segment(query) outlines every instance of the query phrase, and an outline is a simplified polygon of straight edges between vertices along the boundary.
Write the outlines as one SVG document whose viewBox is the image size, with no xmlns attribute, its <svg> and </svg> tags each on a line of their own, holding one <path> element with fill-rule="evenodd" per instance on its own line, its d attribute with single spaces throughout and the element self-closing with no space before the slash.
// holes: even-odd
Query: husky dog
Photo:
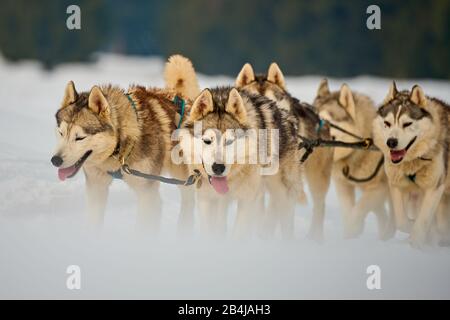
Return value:
<svg viewBox="0 0 450 320">
<path fill-rule="evenodd" d="M 299 134 L 309 139 L 316 139 L 319 137 L 326 140 L 330 139 L 329 129 L 327 126 L 323 126 L 318 115 L 314 111 L 313 107 L 291 96 L 287 91 L 283 74 L 276 63 L 272 63 L 269 68 L 267 74 L 263 75 L 255 75 L 251 65 L 248 63 L 243 66 L 236 80 L 236 87 L 254 94 L 264 95 L 277 103 L 278 108 L 285 110 L 296 117 L 298 124 Z M 325 199 L 329 188 L 331 177 L 333 153 L 333 148 L 319 148 L 314 151 L 305 162 L 305 174 L 313 200 L 313 218 L 308 237 L 319 242 L 323 241 L 323 228 L 325 213 Z M 303 193 L 300 197 L 300 202 L 304 201 L 302 200 Z"/>
<path fill-rule="evenodd" d="M 450 163 L 450 107 L 438 99 L 427 97 L 420 86 L 414 86 L 411 91 L 398 91 L 394 82 L 388 94 L 379 110 L 373 125 L 374 139 L 377 146 L 383 151 L 385 159 L 385 168 L 391 191 L 396 221 L 399 226 L 406 231 L 410 230 L 410 241 L 413 246 L 422 247 L 431 239 L 430 227 L 437 221 L 442 240 L 448 243 L 450 232 L 448 216 L 450 215 L 449 199 L 450 193 L 450 176 L 448 172 Z M 414 221 L 410 220 L 406 213 L 404 201 L 405 195 L 411 192 L 418 192 L 420 196 L 420 206 Z"/>
<path fill-rule="evenodd" d="M 181 148 L 185 158 L 189 158 L 190 170 L 197 169 L 202 173 L 203 179 L 197 198 L 200 214 L 201 228 L 208 233 L 223 233 L 226 225 L 226 209 L 230 200 L 237 200 L 237 216 L 232 236 L 239 238 L 248 237 L 254 231 L 255 221 L 264 210 L 262 198 L 265 190 L 270 192 L 270 209 L 280 215 L 282 235 L 287 238 L 293 237 L 295 201 L 302 189 L 300 157 L 296 135 L 296 121 L 285 112 L 277 108 L 275 103 L 263 96 L 250 94 L 231 87 L 204 89 L 193 103 L 188 116 L 182 125 L 183 130 L 180 134 Z M 272 155 L 270 162 L 272 166 L 277 160 L 279 165 L 263 173 L 264 165 L 260 155 L 267 152 Z M 267 150 L 263 147 L 256 151 L 251 146 L 257 141 L 261 146 L 261 133 L 268 133 L 264 129 L 270 131 L 266 136 Z M 235 161 L 224 161 L 224 154 L 231 154 L 236 151 Z M 275 224 L 271 220 L 268 224 L 268 232 L 273 232 Z M 194 162 L 192 158 L 192 145 L 195 150 L 201 149 L 201 153 L 196 153 Z M 256 155 L 258 159 L 255 163 L 249 160 Z M 272 131 L 279 134 L 272 135 Z"/>
<path fill-rule="evenodd" d="M 196 85 L 195 72 L 193 78 L 186 78 L 178 92 L 167 90 L 137 86 L 130 87 L 128 93 L 116 86 L 95 86 L 88 92 L 77 92 L 72 81 L 67 84 L 62 104 L 56 115 L 57 126 L 56 131 L 58 141 L 56 150 L 51 160 L 52 164 L 57 167 L 60 180 L 74 177 L 82 167 L 85 174 L 89 216 L 89 220 L 97 227 L 102 224 L 109 186 L 113 178 L 112 173 L 123 174 L 123 180 L 137 193 L 138 219 L 138 227 L 143 224 L 157 230 L 160 218 L 160 198 L 158 190 L 159 183 L 130 175 L 119 171 L 124 162 L 133 169 L 158 176 L 164 170 L 168 171 L 174 178 L 185 179 L 188 174 L 186 166 L 175 165 L 171 162 L 170 153 L 173 146 L 171 139 L 172 131 L 176 129 L 176 115 L 178 111 L 173 101 L 175 96 L 195 92 Z M 182 209 L 180 220 L 190 220 L 185 216 L 193 216 L 192 191 L 185 187 L 182 191 Z M 185 70 L 193 70 L 191 65 L 186 63 Z M 190 84 L 194 78 L 194 84 Z"/>
<path fill-rule="evenodd" d="M 387 239 L 393 236 L 394 232 L 393 221 L 387 217 L 385 203 L 388 199 L 387 181 L 383 170 L 376 171 L 379 164 L 383 157 L 382 153 L 377 151 L 358 150 L 346 148 L 334 148 L 334 159 L 333 176 L 341 206 L 344 228 L 344 237 L 349 238 L 356 237 L 363 231 L 364 221 L 368 213 L 372 211 L 377 215 L 380 238 Z M 372 101 L 366 96 L 351 91 L 345 83 L 337 92 L 330 92 L 326 78 L 320 84 L 315 100 L 314 105 L 322 118 L 356 135 L 363 137 L 370 137 L 373 120 L 376 116 L 376 110 Z M 356 139 L 338 130 L 331 128 L 331 139 L 348 142 L 355 142 Z M 369 177 L 374 174 L 372 178 L 365 182 L 361 182 L 349 179 L 342 173 L 345 168 L 351 176 L 359 178 Z M 355 188 L 361 189 L 362 194 L 359 200 L 355 200 Z"/>
</svg>

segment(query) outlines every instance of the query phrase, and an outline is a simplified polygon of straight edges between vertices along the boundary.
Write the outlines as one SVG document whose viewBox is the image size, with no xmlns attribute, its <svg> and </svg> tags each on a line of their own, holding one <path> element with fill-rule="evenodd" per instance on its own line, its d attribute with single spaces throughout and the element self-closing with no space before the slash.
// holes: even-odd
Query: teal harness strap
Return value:
<svg viewBox="0 0 450 320">
<path fill-rule="evenodd" d="M 130 93 L 126 93 L 128 94 L 124 94 L 126 95 L 134 110 L 135 111 L 137 111 L 135 103 L 131 97 L 131 94 Z"/>
<path fill-rule="evenodd" d="M 123 179 L 123 175 L 120 168 L 116 171 L 110 171 L 106 172 L 114 179 L 118 179 L 121 180 Z"/>
<path fill-rule="evenodd" d="M 185 100 L 179 97 L 180 96 L 175 96 L 173 103 L 179 107 L 180 109 L 180 119 L 177 128 L 180 128 L 185 112 Z"/>
<path fill-rule="evenodd" d="M 321 119 L 319 121 L 319 125 L 317 129 L 317 133 L 321 133 L 320 132 L 323 128 L 325 124 L 325 120 Z"/>
</svg>

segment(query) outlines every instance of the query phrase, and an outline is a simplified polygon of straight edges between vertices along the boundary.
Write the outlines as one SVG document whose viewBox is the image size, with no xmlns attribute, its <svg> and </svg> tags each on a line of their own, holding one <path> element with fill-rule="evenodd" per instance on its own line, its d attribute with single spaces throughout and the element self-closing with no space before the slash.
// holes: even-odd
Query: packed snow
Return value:
<svg viewBox="0 0 450 320">
<path fill-rule="evenodd" d="M 241 243 L 231 240 L 205 241 L 199 238 L 179 239 L 176 235 L 176 224 L 179 207 L 177 187 L 161 185 L 164 215 L 161 235 L 156 238 L 135 234 L 135 197 L 123 182 L 115 180 L 111 189 L 103 232 L 94 235 L 85 226 L 84 178 L 82 174 L 61 183 L 50 161 L 55 141 L 55 114 L 68 81 L 73 79 L 78 90 L 89 90 L 93 84 L 111 83 L 126 87 L 133 83 L 163 87 L 163 60 L 158 58 L 142 58 L 100 54 L 95 64 L 72 63 L 63 65 L 50 72 L 46 71 L 36 62 L 10 63 L 0 59 L 0 298 L 52 298 L 75 299 L 82 298 L 275 299 L 324 298 L 450 298 L 450 248 L 436 248 L 419 251 L 408 246 L 406 234 L 398 233 L 395 239 L 384 242 L 378 240 L 375 219 L 369 215 L 363 237 L 355 240 L 343 240 L 337 197 L 333 188 L 328 194 L 324 244 L 320 245 L 305 239 L 311 216 L 311 206 L 298 206 L 296 214 L 296 235 L 293 241 L 274 240 L 270 241 L 254 240 Z M 379 104 L 385 95 L 391 80 L 366 76 L 348 79 L 330 79 L 331 89 L 336 90 L 345 80 L 353 90 L 368 94 Z M 312 102 L 322 76 L 288 77 L 286 81 L 292 94 L 305 102 Z M 411 88 L 414 83 L 420 83 L 427 94 L 450 102 L 450 82 L 433 80 L 397 80 L 398 88 Z M 81 269 L 81 290 L 69 290 L 66 286 L 68 265 L 78 265 Z M 377 264 L 381 270 L 381 290 L 368 290 L 366 268 Z M 199 75 L 201 87 L 232 84 L 231 77 Z"/>
</svg>

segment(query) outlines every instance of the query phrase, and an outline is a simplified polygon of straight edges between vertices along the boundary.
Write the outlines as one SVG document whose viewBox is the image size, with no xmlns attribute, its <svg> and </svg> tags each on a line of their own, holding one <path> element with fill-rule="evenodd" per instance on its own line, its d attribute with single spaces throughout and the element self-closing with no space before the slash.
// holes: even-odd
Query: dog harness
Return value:
<svg viewBox="0 0 450 320">
<path fill-rule="evenodd" d="M 180 119 L 178 124 L 177 127 L 179 129 L 181 125 L 185 112 L 185 100 L 178 96 L 175 96 L 173 103 L 179 108 L 180 112 Z"/>
<path fill-rule="evenodd" d="M 118 160 L 122 162 L 120 168 L 115 171 L 108 171 L 107 173 L 114 179 L 123 180 L 124 175 L 122 171 L 130 175 L 140 177 L 148 180 L 152 180 L 170 184 L 189 186 L 201 182 L 201 174 L 199 170 L 194 170 L 194 174 L 190 175 L 186 180 L 182 180 L 144 173 L 137 170 L 132 169 L 125 163 L 126 159 L 131 152 L 131 148 L 130 147 L 126 155 L 123 159 Z M 175 96 L 173 103 L 179 107 L 181 115 L 177 128 L 179 128 L 181 124 L 185 111 L 185 102 L 181 97 Z M 126 95 L 131 105 L 135 112 L 137 112 L 136 105 L 129 92 Z M 116 155 L 119 154 L 120 144 L 118 143 L 112 155 Z"/>
</svg>

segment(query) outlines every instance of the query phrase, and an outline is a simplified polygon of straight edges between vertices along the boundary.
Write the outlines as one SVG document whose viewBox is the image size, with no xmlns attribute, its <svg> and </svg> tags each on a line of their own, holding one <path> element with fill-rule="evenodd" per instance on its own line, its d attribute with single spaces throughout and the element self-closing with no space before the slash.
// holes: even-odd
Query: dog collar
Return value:
<svg viewBox="0 0 450 320">
<path fill-rule="evenodd" d="M 177 128 L 180 128 L 182 121 L 184 117 L 185 111 L 185 100 L 178 96 L 175 96 L 173 102 L 179 109 L 180 111 L 180 118 L 179 122 L 177 126 Z"/>
</svg>

